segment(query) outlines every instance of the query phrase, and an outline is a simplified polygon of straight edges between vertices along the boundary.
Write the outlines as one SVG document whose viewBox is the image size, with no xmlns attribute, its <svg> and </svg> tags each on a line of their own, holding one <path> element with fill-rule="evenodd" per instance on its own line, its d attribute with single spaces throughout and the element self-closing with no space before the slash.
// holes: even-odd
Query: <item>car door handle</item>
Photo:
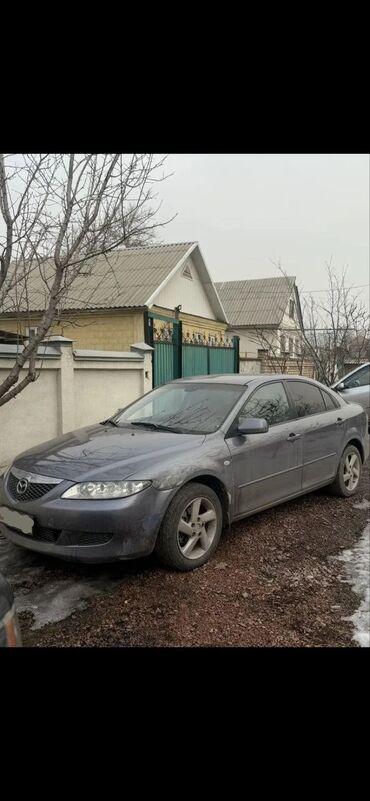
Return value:
<svg viewBox="0 0 370 801">
<path fill-rule="evenodd" d="M 341 425 L 344 421 L 342 418 L 338 417 L 336 423 L 337 425 Z"/>
<path fill-rule="evenodd" d="M 287 437 L 287 441 L 294 441 L 300 438 L 301 436 L 301 434 L 298 434 L 292 433 Z"/>
</svg>

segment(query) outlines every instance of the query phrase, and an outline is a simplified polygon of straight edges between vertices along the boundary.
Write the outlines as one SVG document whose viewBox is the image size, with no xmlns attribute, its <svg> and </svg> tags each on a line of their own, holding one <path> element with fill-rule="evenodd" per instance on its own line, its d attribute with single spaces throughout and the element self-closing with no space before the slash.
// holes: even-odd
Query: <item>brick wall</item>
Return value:
<svg viewBox="0 0 370 801">
<path fill-rule="evenodd" d="M 286 360 L 282 369 L 281 360 L 266 356 L 261 356 L 259 360 L 261 363 L 261 373 L 265 374 L 282 373 L 290 375 L 300 375 L 311 378 L 315 378 L 315 370 L 314 363 L 309 360 L 304 360 L 302 364 L 300 360 L 292 359 L 286 359 Z"/>
<path fill-rule="evenodd" d="M 49 335 L 63 336 L 73 340 L 75 348 L 86 349 L 128 351 L 132 342 L 140 342 L 144 340 L 144 321 L 143 312 L 110 311 L 108 312 L 80 313 L 64 314 L 59 322 L 50 329 Z M 39 318 L 35 315 L 32 319 L 19 321 L 7 319 L 1 319 L 1 326 L 2 330 L 26 335 L 26 327 L 38 326 Z"/>
</svg>

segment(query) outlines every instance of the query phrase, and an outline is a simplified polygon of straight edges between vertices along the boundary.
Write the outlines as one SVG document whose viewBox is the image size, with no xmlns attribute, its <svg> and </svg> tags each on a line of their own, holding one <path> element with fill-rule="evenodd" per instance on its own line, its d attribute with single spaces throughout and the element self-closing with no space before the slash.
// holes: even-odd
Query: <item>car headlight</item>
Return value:
<svg viewBox="0 0 370 801">
<path fill-rule="evenodd" d="M 76 484 L 69 488 L 62 496 L 62 498 L 69 499 L 87 499 L 98 500 L 119 498 L 123 498 L 140 492 L 149 486 L 152 482 L 148 480 L 141 480 L 139 481 L 92 481 Z"/>
</svg>

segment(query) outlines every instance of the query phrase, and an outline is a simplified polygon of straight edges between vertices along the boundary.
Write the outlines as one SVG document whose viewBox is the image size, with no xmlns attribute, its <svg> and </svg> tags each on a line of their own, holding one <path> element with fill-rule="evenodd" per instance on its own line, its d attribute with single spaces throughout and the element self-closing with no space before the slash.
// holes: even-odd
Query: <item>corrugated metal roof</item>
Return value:
<svg viewBox="0 0 370 801">
<path fill-rule="evenodd" d="M 279 277 L 238 281 L 218 282 L 215 285 L 230 324 L 234 326 L 246 326 L 250 327 L 268 325 L 280 325 L 295 283 L 295 277 L 286 277 Z"/>
<path fill-rule="evenodd" d="M 147 301 L 195 243 L 184 243 L 160 245 L 122 249 L 86 262 L 81 272 L 63 298 L 62 308 L 66 310 L 80 309 L 117 308 L 138 307 L 145 306 Z M 55 270 L 52 262 L 45 262 L 40 266 L 36 265 L 29 275 L 27 288 L 28 298 L 20 302 L 20 310 L 41 311 L 45 308 Z M 11 312 L 15 301 L 9 295 L 6 311 Z"/>
</svg>

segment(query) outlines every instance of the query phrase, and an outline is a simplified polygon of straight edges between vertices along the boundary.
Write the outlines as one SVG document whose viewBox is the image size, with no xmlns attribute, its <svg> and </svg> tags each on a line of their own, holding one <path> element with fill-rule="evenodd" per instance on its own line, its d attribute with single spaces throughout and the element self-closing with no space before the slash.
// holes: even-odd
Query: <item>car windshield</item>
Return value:
<svg viewBox="0 0 370 801">
<path fill-rule="evenodd" d="M 113 417 L 114 422 L 119 426 L 128 424 L 162 430 L 170 430 L 180 433 L 212 433 L 219 428 L 239 398 L 245 390 L 245 386 L 226 384 L 213 384 L 190 382 L 186 382 L 179 384 L 169 384 L 159 388 L 144 396 L 124 410 Z"/>
</svg>

